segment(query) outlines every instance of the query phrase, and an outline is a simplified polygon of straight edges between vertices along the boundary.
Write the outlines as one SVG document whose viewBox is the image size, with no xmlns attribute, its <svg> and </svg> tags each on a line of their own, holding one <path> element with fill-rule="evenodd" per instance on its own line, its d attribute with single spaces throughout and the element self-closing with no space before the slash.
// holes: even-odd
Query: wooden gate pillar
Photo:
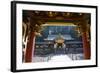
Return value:
<svg viewBox="0 0 100 73">
<path fill-rule="evenodd" d="M 80 25 L 81 25 L 81 31 L 82 37 L 83 47 L 84 59 L 90 59 L 91 55 L 90 42 L 88 41 L 87 28 L 87 24 L 86 20 L 84 21 L 82 21 Z"/>
<path fill-rule="evenodd" d="M 32 62 L 32 58 L 34 53 L 33 54 L 34 51 L 35 46 L 34 48 L 35 45 L 35 33 L 33 32 L 31 32 L 28 40 L 27 45 L 25 57 L 25 62 Z"/>
<path fill-rule="evenodd" d="M 83 46 L 84 58 L 85 59 L 90 59 L 91 52 L 90 54 L 91 51 L 90 50 L 90 45 L 88 41 L 87 42 L 88 38 L 87 40 L 87 36 L 86 32 L 83 32 L 82 35 Z"/>
</svg>

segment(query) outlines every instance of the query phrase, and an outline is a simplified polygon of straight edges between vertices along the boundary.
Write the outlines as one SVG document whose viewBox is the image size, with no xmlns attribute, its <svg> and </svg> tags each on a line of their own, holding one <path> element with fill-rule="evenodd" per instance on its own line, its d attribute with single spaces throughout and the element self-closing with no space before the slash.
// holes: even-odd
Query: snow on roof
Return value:
<svg viewBox="0 0 100 73">
<path fill-rule="evenodd" d="M 62 37 L 66 40 L 72 40 L 75 39 L 71 37 L 71 35 L 62 35 Z M 48 35 L 47 41 L 48 40 L 53 40 L 58 36 L 56 35 Z"/>
</svg>

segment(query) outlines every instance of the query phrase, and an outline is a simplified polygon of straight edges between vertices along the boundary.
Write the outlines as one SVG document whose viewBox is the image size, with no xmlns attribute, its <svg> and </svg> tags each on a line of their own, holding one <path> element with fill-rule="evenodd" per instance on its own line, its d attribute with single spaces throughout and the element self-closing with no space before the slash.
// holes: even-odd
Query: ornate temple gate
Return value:
<svg viewBox="0 0 100 73">
<path fill-rule="evenodd" d="M 29 34 L 27 34 L 28 38 L 26 50 L 25 57 L 25 62 L 32 62 L 32 58 L 35 56 L 33 56 L 35 47 L 35 38 L 37 34 L 41 32 L 41 26 L 43 23 L 48 21 L 49 20 L 55 20 L 53 19 L 59 20 L 56 16 L 56 18 L 52 17 L 54 18 L 49 17 L 51 18 L 48 17 L 46 18 L 41 17 L 41 18 L 34 19 L 34 15 L 30 10 L 28 14 L 30 20 L 29 23 L 30 21 L 29 29 L 29 31 L 28 29 Z M 81 33 L 83 44 L 84 58 L 85 59 L 90 59 L 91 55 L 90 50 L 90 41 L 88 41 L 87 30 L 87 19 L 83 18 L 85 17 L 84 13 L 82 16 L 78 18 L 77 15 L 75 19 L 75 16 L 72 18 L 71 19 L 68 15 L 68 17 L 66 16 L 67 19 L 71 21 L 69 22 L 73 21 L 71 22 L 77 21 L 79 21 L 77 23 L 75 22 L 75 25 L 80 26 L 80 30 L 78 30 L 82 32 Z M 64 20 L 64 18 L 60 18 L 61 21 L 62 20 Z M 41 20 L 45 20 L 46 21 L 41 21 Z M 70 21 L 65 21 L 68 22 Z"/>
</svg>

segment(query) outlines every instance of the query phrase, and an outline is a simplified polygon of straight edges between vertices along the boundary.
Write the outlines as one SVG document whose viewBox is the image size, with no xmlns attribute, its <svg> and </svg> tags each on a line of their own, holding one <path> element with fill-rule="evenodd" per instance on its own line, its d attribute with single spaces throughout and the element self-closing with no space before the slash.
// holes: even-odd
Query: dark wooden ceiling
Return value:
<svg viewBox="0 0 100 73">
<path fill-rule="evenodd" d="M 24 22 L 28 22 L 28 18 L 30 18 L 34 20 L 43 20 L 47 22 L 78 22 L 84 20 L 88 20 L 89 25 L 90 23 L 91 14 L 89 13 L 82 13 L 68 12 L 61 12 L 47 11 L 37 11 L 27 10 L 23 10 L 23 20 Z"/>
</svg>

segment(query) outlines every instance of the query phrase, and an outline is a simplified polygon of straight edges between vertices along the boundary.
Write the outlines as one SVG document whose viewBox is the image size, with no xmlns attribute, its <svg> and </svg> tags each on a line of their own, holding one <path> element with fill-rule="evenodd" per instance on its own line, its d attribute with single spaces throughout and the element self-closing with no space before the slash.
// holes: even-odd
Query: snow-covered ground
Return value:
<svg viewBox="0 0 100 73">
<path fill-rule="evenodd" d="M 38 56 L 34 56 L 33 61 L 34 62 L 63 62 L 70 61 L 79 60 L 83 60 L 83 54 L 67 54 L 53 55 L 52 54 L 44 57 Z"/>
<path fill-rule="evenodd" d="M 59 55 L 51 57 L 52 58 L 48 61 L 51 62 L 61 62 L 72 61 L 67 55 Z"/>
</svg>

